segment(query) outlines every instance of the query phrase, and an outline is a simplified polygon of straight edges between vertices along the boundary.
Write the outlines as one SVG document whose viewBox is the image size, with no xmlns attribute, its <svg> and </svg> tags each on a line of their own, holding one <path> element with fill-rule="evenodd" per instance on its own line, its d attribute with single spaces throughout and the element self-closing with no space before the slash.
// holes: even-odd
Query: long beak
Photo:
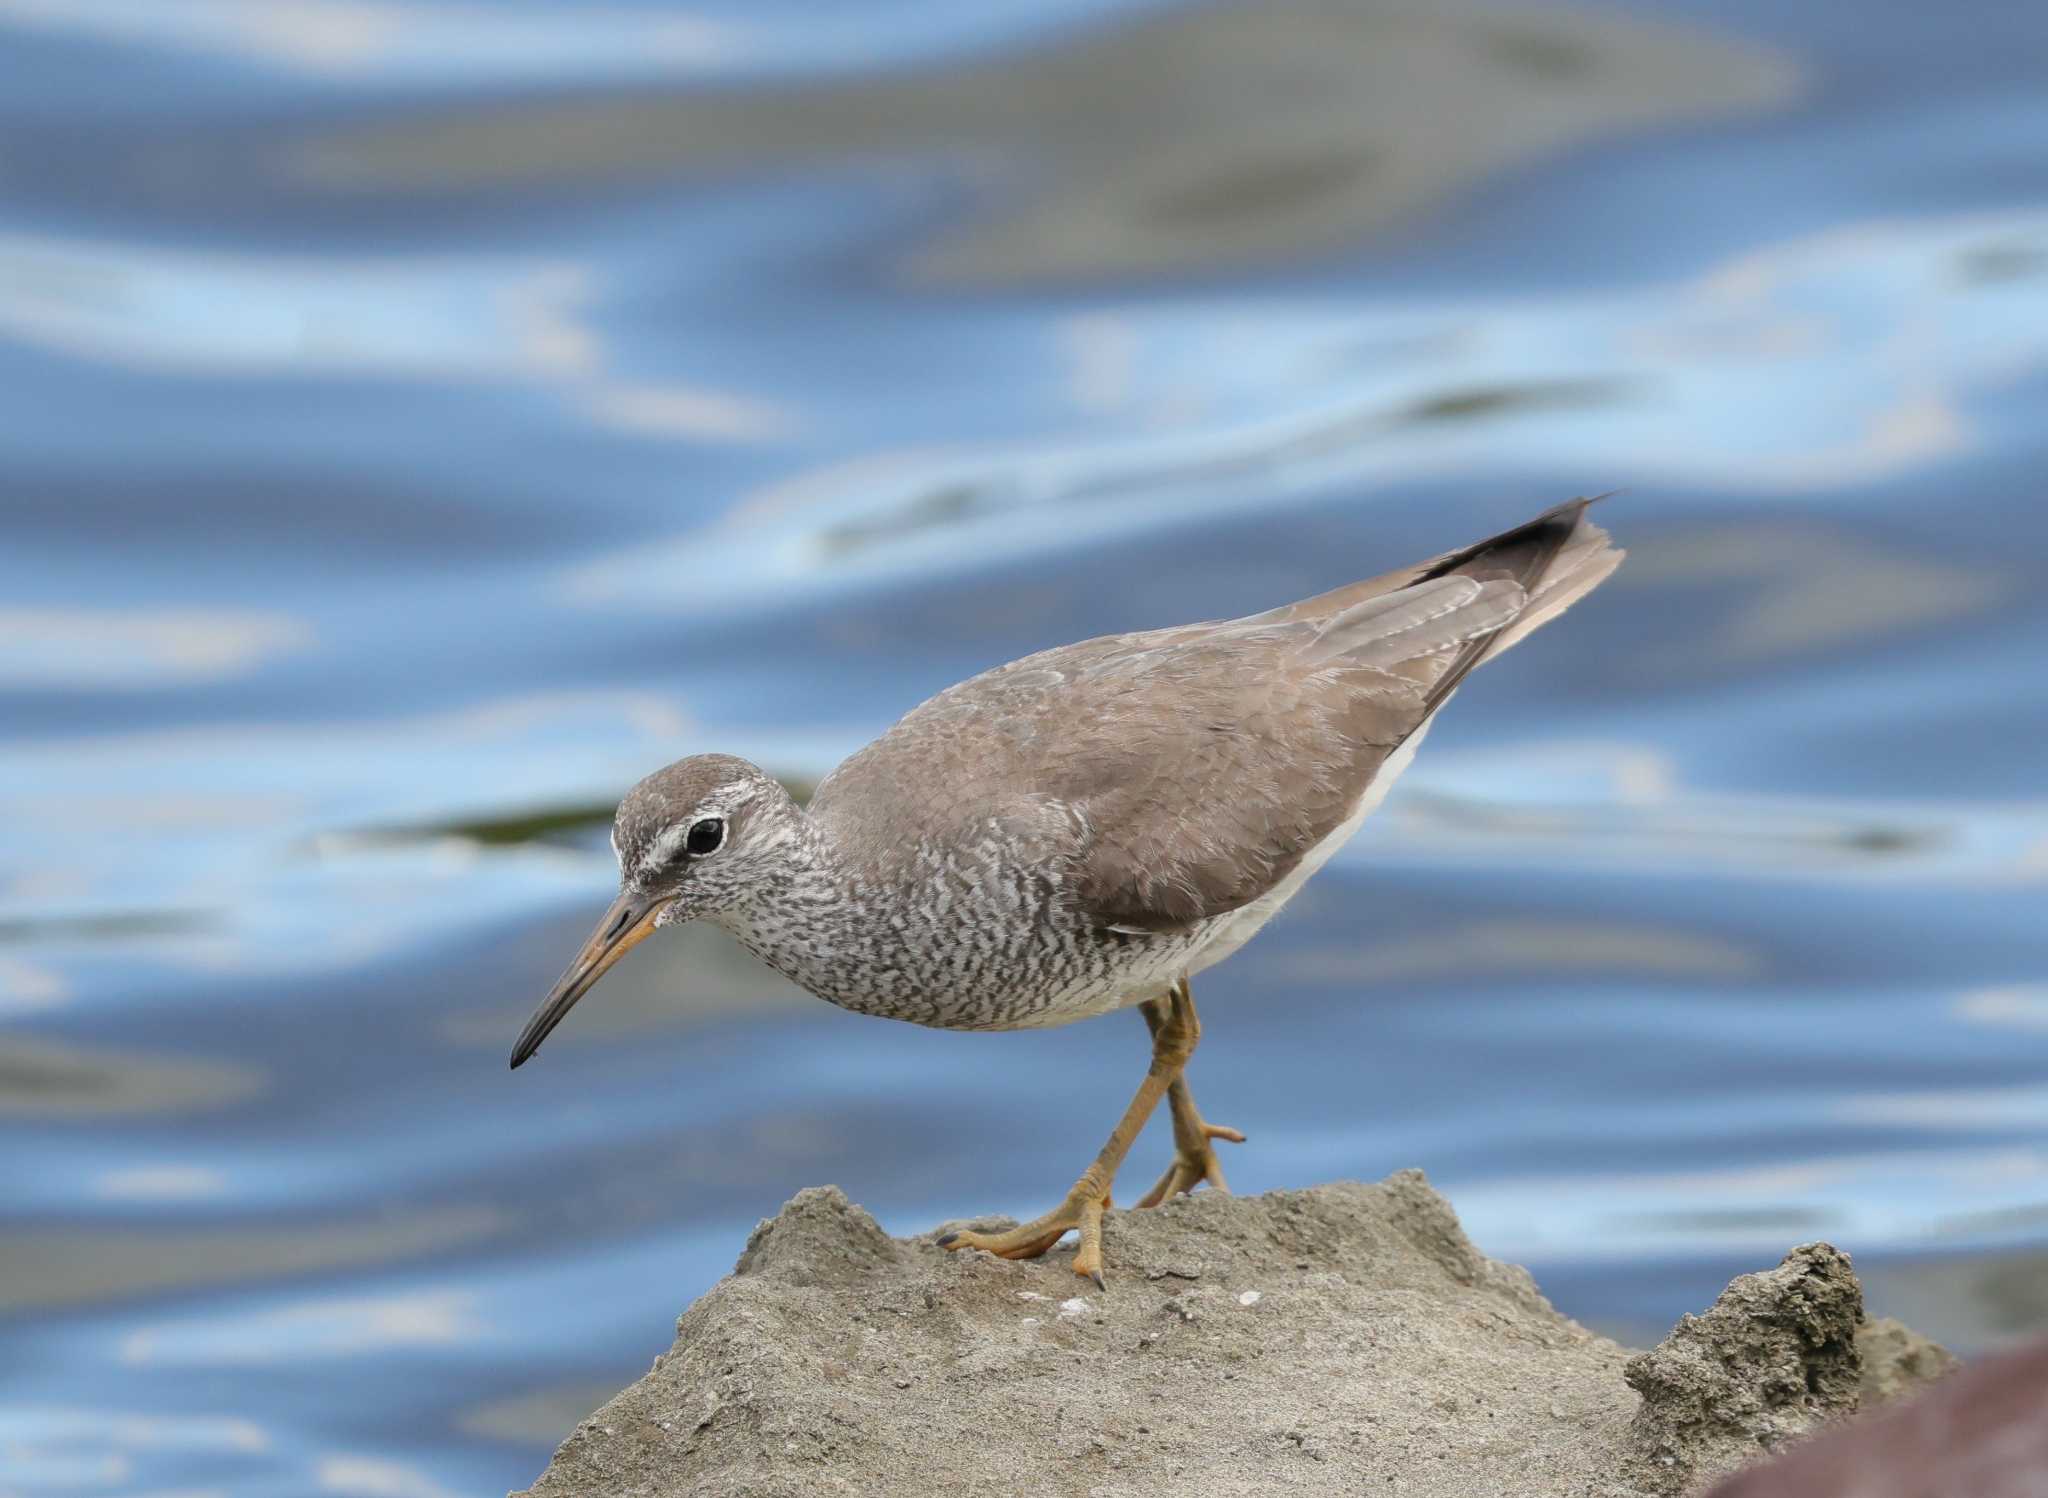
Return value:
<svg viewBox="0 0 2048 1498">
<path fill-rule="evenodd" d="M 612 904 L 582 948 L 524 1028 L 511 1054 L 510 1065 L 515 1069 L 528 1060 L 581 997 L 630 949 L 655 931 L 655 918 L 669 902 L 668 896 L 644 897 L 625 891 Z"/>
</svg>

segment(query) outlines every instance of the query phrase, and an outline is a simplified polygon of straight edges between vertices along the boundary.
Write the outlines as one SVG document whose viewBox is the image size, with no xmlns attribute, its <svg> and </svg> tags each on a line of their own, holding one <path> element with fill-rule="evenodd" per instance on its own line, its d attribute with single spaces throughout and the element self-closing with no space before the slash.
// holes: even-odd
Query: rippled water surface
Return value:
<svg viewBox="0 0 2048 1498">
<path fill-rule="evenodd" d="M 1135 1018 L 1011 1036 L 937 1034 L 830 1010 L 695 928 L 641 947 L 517 1076 L 508 1043 L 609 894 L 608 802 L 662 761 L 716 747 L 810 780 L 929 692 L 983 666 L 1080 635 L 1261 609 L 1477 537 L 1573 493 L 1625 488 L 1604 514 L 1633 556 L 1612 584 L 1463 692 L 1394 798 L 1274 928 L 1204 982 L 1203 1102 L 1253 1136 L 1228 1162 L 1240 1190 L 1426 1167 L 1488 1251 L 1529 1261 L 1568 1311 L 1638 1337 L 1806 1237 L 1850 1248 L 1887 1309 L 1967 1349 L 2048 1321 L 2048 796 L 2048 594 L 2048 10 L 2005 4 L 1179 4 L 1158 0 L 544 5 L 537 0 L 0 0 L 0 1239 L 0 1493 L 470 1495 L 524 1484 L 574 1420 L 667 1345 L 670 1317 L 728 1267 L 747 1228 L 802 1185 L 834 1180 L 900 1232 L 969 1212 L 1040 1209 L 1089 1156 L 1143 1068 Z"/>
</svg>

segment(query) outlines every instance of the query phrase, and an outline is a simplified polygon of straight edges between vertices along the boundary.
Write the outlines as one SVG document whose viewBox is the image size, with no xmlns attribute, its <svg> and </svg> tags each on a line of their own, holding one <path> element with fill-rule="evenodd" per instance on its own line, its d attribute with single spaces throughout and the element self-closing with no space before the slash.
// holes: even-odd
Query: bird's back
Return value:
<svg viewBox="0 0 2048 1498">
<path fill-rule="evenodd" d="M 1422 729 L 1467 673 L 1579 599 L 1612 571 L 1622 557 L 1577 500 L 1486 542 L 1255 616 L 1098 638 L 1050 649 L 988 671 L 937 694 L 844 763 L 818 788 L 810 810 L 871 889 L 909 891 L 947 880 L 964 896 L 978 878 L 1038 878 L 1058 920 L 1116 942 L 1135 936 L 1198 938 L 1206 926 L 1267 896 L 1354 818 L 1390 757 Z"/>
</svg>

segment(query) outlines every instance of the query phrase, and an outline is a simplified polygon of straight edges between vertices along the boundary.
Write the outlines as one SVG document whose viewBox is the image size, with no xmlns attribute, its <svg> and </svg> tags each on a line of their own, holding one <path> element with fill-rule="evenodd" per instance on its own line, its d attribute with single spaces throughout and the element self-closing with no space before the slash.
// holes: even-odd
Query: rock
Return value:
<svg viewBox="0 0 2048 1498">
<path fill-rule="evenodd" d="M 735 1267 L 734 1276 L 781 1281 L 795 1287 L 857 1286 L 877 1280 L 899 1266 L 907 1250 L 834 1186 L 800 1190 L 775 1218 L 761 1221 L 751 1233 Z"/>
<path fill-rule="evenodd" d="M 1861 1402 L 1865 1410 L 1934 1381 L 1957 1367 L 1958 1359 L 1942 1347 L 1890 1317 L 1869 1319 L 1858 1329 L 1857 1341 L 1862 1360 Z"/>
<path fill-rule="evenodd" d="M 750 1237 L 736 1269 L 682 1316 L 672 1351 L 565 1440 L 529 1498 L 649 1498 L 653 1495 L 941 1494 L 969 1490 L 1060 1495 L 1382 1493 L 1414 1498 L 1646 1498 L 1705 1481 L 1858 1402 L 1860 1289 L 1845 1257 L 1823 1244 L 1797 1249 L 1779 1268 L 1736 1280 L 1716 1305 L 1639 1358 L 1557 1313 L 1522 1269 L 1484 1258 L 1419 1172 L 1371 1185 L 1347 1183 L 1248 1198 L 1199 1193 L 1154 1210 L 1112 1212 L 1106 1237 L 1110 1289 L 1102 1294 L 1072 1276 L 1066 1250 L 1023 1264 L 891 1237 L 834 1188 L 806 1190 Z M 1890 1380 L 1907 1384 L 1947 1355 L 1903 1340 L 1883 1360 Z"/>
<path fill-rule="evenodd" d="M 1859 1406 L 1863 1366 L 1856 1335 L 1862 1319 L 1862 1292 L 1847 1256 L 1827 1244 L 1811 1243 L 1795 1248 L 1777 1268 L 1736 1278 L 1704 1315 L 1686 1315 L 1658 1347 L 1628 1361 L 1626 1381 L 1644 1397 L 1629 1430 L 1643 1485 L 1656 1493 L 1683 1493 L 1701 1474 L 1723 1471 L 1770 1451 Z"/>
</svg>

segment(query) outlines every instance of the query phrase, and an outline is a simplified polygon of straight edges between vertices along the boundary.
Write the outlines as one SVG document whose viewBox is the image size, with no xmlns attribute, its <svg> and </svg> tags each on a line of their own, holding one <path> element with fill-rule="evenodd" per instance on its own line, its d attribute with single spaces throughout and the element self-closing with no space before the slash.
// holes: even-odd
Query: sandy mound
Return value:
<svg viewBox="0 0 2048 1498">
<path fill-rule="evenodd" d="M 1846 1257 L 1823 1244 L 1799 1247 L 1778 1268 L 1738 1279 L 1705 1315 L 1687 1318 L 1656 1350 L 1636 1356 L 1555 1312 L 1522 1269 L 1483 1258 L 1419 1172 L 1374 1185 L 1342 1184 L 1248 1198 L 1203 1193 L 1154 1211 L 1113 1213 L 1107 1234 L 1111 1287 L 1101 1294 L 1071 1275 L 1064 1250 L 1030 1264 L 892 1239 L 834 1188 L 806 1190 L 752 1234 L 735 1270 L 680 1318 L 672 1351 L 570 1435 L 531 1492 L 534 1497 L 995 1493 L 1101 1495 L 1314 1493 L 1622 1498 L 1681 1493 L 1858 1405 L 1869 1339 L 1876 1387 L 1907 1387 L 1944 1359 L 1899 1327 L 1865 1328 L 1859 1286 Z"/>
</svg>

